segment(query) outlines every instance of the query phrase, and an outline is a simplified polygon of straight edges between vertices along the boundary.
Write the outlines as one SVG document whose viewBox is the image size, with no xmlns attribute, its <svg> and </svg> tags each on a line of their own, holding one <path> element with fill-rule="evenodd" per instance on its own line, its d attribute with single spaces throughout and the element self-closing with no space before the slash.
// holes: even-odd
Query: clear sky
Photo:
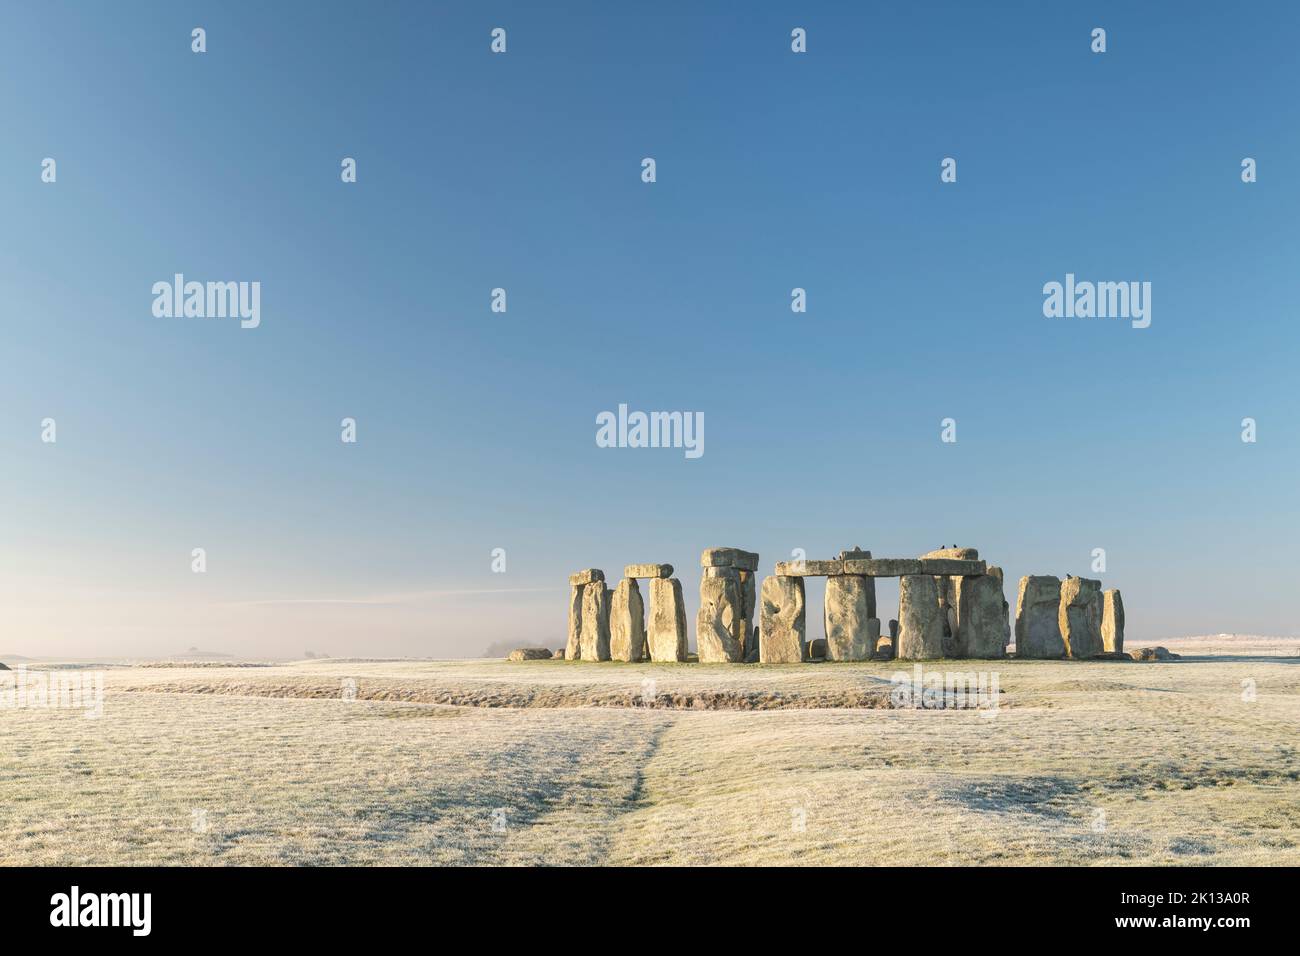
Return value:
<svg viewBox="0 0 1300 956">
<path fill-rule="evenodd" d="M 680 569 L 693 633 L 702 548 L 727 545 L 760 551 L 763 574 L 797 547 L 819 558 L 857 544 L 883 557 L 967 544 L 1006 569 L 1009 601 L 1023 573 L 1087 574 L 1124 591 L 1130 642 L 1189 633 L 1296 633 L 1298 249 L 1300 138 L 1300 8 L 1294 4 L 964 3 L 658 3 L 218 4 L 8 3 L 0 24 L 0 357 L 0 655 L 161 655 L 196 646 L 241 655 L 477 655 L 492 641 L 563 643 L 570 570 L 666 560 Z M 1066 277 L 1152 283 L 1152 323 L 1044 317 L 1043 285 Z M 261 323 L 153 316 L 151 287 L 179 272 L 194 280 L 261 282 Z M 705 451 L 597 447 L 595 417 L 618 408 L 703 412 Z M 812 589 L 809 636 L 820 636 L 820 589 Z M 507 53 L 489 52 L 492 28 L 507 29 Z M 791 53 L 792 28 L 806 28 L 808 53 Z M 1092 28 L 1107 29 L 1107 53 L 1090 52 Z M 341 182 L 342 157 L 357 159 L 357 183 Z M 207 53 L 191 53 L 192 28 L 207 29 Z M 792 288 L 807 289 L 807 313 L 790 311 Z M 342 418 L 357 419 L 357 443 L 340 441 Z M 957 182 L 939 182 L 943 158 L 957 159 Z M 1241 182 L 1242 158 L 1257 160 L 1258 182 Z M 494 287 L 507 289 L 507 312 L 489 311 Z M 657 182 L 641 182 L 642 158 L 656 159 Z M 1241 441 L 1244 417 L 1257 419 L 1258 441 Z M 1106 549 L 1107 571 L 1091 573 L 1092 549 Z M 41 182 L 44 158 L 57 160 L 57 182 Z M 196 547 L 207 550 L 207 573 L 191 572 Z M 956 443 L 939 440 L 946 417 L 956 419 Z M 56 420 L 57 442 L 41 441 L 43 419 Z M 492 549 L 505 548 L 506 572 L 492 571 Z"/>
</svg>

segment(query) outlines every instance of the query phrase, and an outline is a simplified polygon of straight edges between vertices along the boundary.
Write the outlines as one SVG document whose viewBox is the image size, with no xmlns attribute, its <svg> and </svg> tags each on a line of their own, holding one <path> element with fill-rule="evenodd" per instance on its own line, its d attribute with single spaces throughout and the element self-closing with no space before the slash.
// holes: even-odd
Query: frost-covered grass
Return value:
<svg viewBox="0 0 1300 956">
<path fill-rule="evenodd" d="M 258 667 L 124 667 L 107 670 L 103 718 L 91 720 L 72 710 L 0 710 L 0 864 L 802 863 L 879 864 L 1115 863 L 1300 864 L 1300 662 L 1293 646 L 1236 645 L 1217 652 L 1169 663 L 970 661 L 927 664 L 939 670 L 997 670 L 1001 691 L 997 712 L 891 710 L 886 699 L 896 664 L 757 666 L 641 665 L 500 661 L 400 662 L 327 660 Z"/>
</svg>

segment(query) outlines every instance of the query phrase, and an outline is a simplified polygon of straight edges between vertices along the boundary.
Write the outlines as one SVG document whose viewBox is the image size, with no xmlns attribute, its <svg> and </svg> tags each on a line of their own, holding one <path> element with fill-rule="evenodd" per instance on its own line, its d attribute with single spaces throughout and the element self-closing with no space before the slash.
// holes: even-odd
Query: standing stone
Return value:
<svg viewBox="0 0 1300 956">
<path fill-rule="evenodd" d="M 623 578 L 613 593 L 610 616 L 610 658 L 617 661 L 638 662 L 643 659 L 646 647 L 645 616 L 644 605 L 637 581 L 633 578 Z"/>
<path fill-rule="evenodd" d="M 743 661 L 753 663 L 759 661 L 760 653 L 757 629 L 752 625 L 756 607 L 756 571 L 740 570 L 743 624 L 742 629 Z"/>
<path fill-rule="evenodd" d="M 1003 594 L 999 575 L 985 575 L 962 578 L 959 593 L 959 633 L 963 656 L 975 658 L 993 659 L 1005 657 L 1005 623 Z"/>
<path fill-rule="evenodd" d="M 871 658 L 876 657 L 881 638 L 881 622 L 878 618 L 872 617 L 867 620 L 867 633 L 868 653 Z"/>
<path fill-rule="evenodd" d="M 1070 576 L 1062 583 L 1059 610 L 1059 625 L 1068 656 L 1075 659 L 1085 659 L 1099 656 L 1104 650 L 1100 626 L 1101 613 L 1097 605 L 1101 603 L 1100 581 Z"/>
<path fill-rule="evenodd" d="M 1015 623 L 1015 641 L 1017 658 L 1058 659 L 1065 656 L 1066 648 L 1059 623 L 1059 610 L 1061 594 L 1061 581 L 1055 575 L 1033 575 L 1020 578 Z"/>
<path fill-rule="evenodd" d="M 1103 592 L 1103 609 L 1101 631 L 1105 652 L 1123 653 L 1125 614 L 1120 590 L 1112 589 Z"/>
<path fill-rule="evenodd" d="M 825 628 L 828 659 L 835 661 L 860 661 L 870 659 L 875 648 L 869 644 L 868 622 L 871 618 L 867 584 L 871 579 L 856 575 L 840 575 L 827 578 L 825 598 Z"/>
<path fill-rule="evenodd" d="M 580 641 L 580 659 L 590 661 L 608 661 L 610 657 L 609 602 L 607 586 L 602 579 L 583 585 L 582 619 Z"/>
<path fill-rule="evenodd" d="M 739 572 L 732 567 L 708 566 L 701 580 L 701 603 L 697 618 L 697 641 L 698 659 L 700 663 L 743 662 L 743 606 L 742 587 Z"/>
<path fill-rule="evenodd" d="M 1003 645 L 1004 650 L 1001 656 L 1005 656 L 1005 648 L 1011 643 L 1011 631 L 1009 605 L 1005 597 L 1004 571 L 998 566 L 988 566 L 986 573 L 997 578 L 999 592 L 1002 596 Z"/>
<path fill-rule="evenodd" d="M 826 658 L 827 648 L 825 639 L 814 639 L 808 643 L 808 659 L 811 661 L 824 661 Z"/>
<path fill-rule="evenodd" d="M 687 659 L 688 650 L 687 623 L 681 583 L 679 579 L 653 578 L 650 582 L 650 621 L 648 641 L 651 660 L 681 662 Z"/>
<path fill-rule="evenodd" d="M 905 659 L 932 659 L 942 657 L 944 637 L 938 600 L 938 587 L 934 577 L 927 575 L 908 575 L 900 578 L 899 632 L 897 657 Z"/>
<path fill-rule="evenodd" d="M 893 639 L 897 640 L 899 629 L 899 621 L 895 619 L 891 619 L 888 623 L 889 636 Z"/>
<path fill-rule="evenodd" d="M 760 595 L 759 660 L 763 663 L 800 663 L 807 658 L 806 633 L 806 610 L 804 582 L 802 577 L 773 576 L 764 577 Z"/>
<path fill-rule="evenodd" d="M 580 655 L 583 594 L 586 584 L 571 585 L 571 594 L 569 610 L 567 642 L 564 656 L 568 660 L 578 659 Z"/>
</svg>

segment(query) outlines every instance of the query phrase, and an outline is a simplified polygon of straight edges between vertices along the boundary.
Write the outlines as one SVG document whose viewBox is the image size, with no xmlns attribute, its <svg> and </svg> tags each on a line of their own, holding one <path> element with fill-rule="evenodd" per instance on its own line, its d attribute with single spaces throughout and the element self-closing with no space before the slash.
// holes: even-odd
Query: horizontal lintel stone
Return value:
<svg viewBox="0 0 1300 956">
<path fill-rule="evenodd" d="M 671 578 L 674 569 L 671 564 L 652 564 L 631 564 L 624 567 L 624 578 Z"/>
<path fill-rule="evenodd" d="M 605 576 L 603 570 L 591 568 L 583 570 L 570 575 L 569 580 L 570 585 L 574 586 L 578 586 L 599 581 L 605 581 Z"/>
<path fill-rule="evenodd" d="M 921 562 L 923 574 L 941 576 L 978 576 L 986 573 L 986 562 L 982 560 L 972 560 L 933 558 L 923 558 Z"/>
<path fill-rule="evenodd" d="M 759 558 L 757 553 L 745 551 L 737 548 L 711 548 L 703 550 L 701 558 L 701 567 L 732 567 L 740 570 L 757 571 Z"/>
<path fill-rule="evenodd" d="M 878 558 L 874 559 L 857 560 L 849 559 L 844 562 L 844 573 L 873 577 L 898 577 L 923 573 L 921 559 L 903 558 Z"/>
<path fill-rule="evenodd" d="M 836 576 L 844 574 L 845 562 L 840 560 L 799 560 L 795 561 L 778 562 L 775 567 L 775 573 L 779 576 L 801 577 L 810 576 Z"/>
</svg>

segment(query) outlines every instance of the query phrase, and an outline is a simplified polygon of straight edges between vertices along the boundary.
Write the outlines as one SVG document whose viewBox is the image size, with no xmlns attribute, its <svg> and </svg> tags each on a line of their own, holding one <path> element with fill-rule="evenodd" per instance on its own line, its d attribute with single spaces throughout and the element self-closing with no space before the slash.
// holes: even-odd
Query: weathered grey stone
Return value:
<svg viewBox="0 0 1300 956">
<path fill-rule="evenodd" d="M 871 618 L 868 585 L 871 579 L 853 575 L 841 575 L 828 578 L 825 597 L 825 628 L 828 659 L 838 661 L 860 661 L 870 659 L 875 647 L 869 643 L 868 622 Z"/>
<path fill-rule="evenodd" d="M 845 559 L 843 573 L 861 575 L 871 577 L 900 577 L 905 575 L 922 573 L 922 563 L 920 559 L 902 558 L 881 558 L 863 560 Z"/>
<path fill-rule="evenodd" d="M 1002 605 L 1003 635 L 1004 655 L 1005 657 L 1005 647 L 1011 643 L 1011 630 L 1009 608 L 1009 604 L 1005 597 L 1005 586 L 1003 569 L 997 566 L 989 566 L 986 573 L 996 578 L 998 582 L 998 587 L 1003 596 Z"/>
<path fill-rule="evenodd" d="M 933 575 L 956 576 L 974 576 L 986 574 L 986 563 L 981 560 L 971 560 L 940 558 L 921 558 L 922 573 Z"/>
<path fill-rule="evenodd" d="M 760 654 L 757 629 L 753 626 L 753 622 L 757 601 L 756 572 L 740 570 L 742 606 L 742 659 L 747 663 L 758 662 Z"/>
<path fill-rule="evenodd" d="M 801 577 L 773 576 L 764 577 L 760 595 L 759 660 L 763 663 L 800 663 L 807 657 L 806 636 L 806 611 L 804 582 Z"/>
<path fill-rule="evenodd" d="M 583 586 L 582 619 L 580 639 L 580 659 L 590 661 L 606 661 L 610 659 L 609 605 L 608 590 L 603 580 L 597 580 Z"/>
<path fill-rule="evenodd" d="M 553 655 L 549 649 L 541 648 L 518 648 L 511 651 L 507 659 L 512 662 L 516 662 L 536 660 L 551 659 Z"/>
<path fill-rule="evenodd" d="M 943 637 L 943 652 L 945 657 L 963 657 L 960 635 L 959 593 L 961 577 L 936 576 L 935 581 L 938 600 L 940 621 Z"/>
<path fill-rule="evenodd" d="M 867 624 L 867 633 L 868 645 L 870 656 L 874 657 L 881 639 L 881 621 L 877 618 L 873 617 L 868 619 Z"/>
<path fill-rule="evenodd" d="M 623 578 L 615 588 L 611 602 L 610 619 L 610 656 L 612 660 L 627 662 L 638 662 L 644 658 L 646 649 L 645 608 L 636 578 Z"/>
<path fill-rule="evenodd" d="M 583 598 L 584 585 L 571 585 L 571 592 L 568 622 L 567 641 L 565 653 L 566 659 L 573 660 L 579 658 L 581 646 L 581 633 Z"/>
<path fill-rule="evenodd" d="M 921 555 L 921 559 L 945 559 L 968 560 L 977 560 L 979 556 L 978 550 L 974 548 L 967 548 L 952 547 L 933 550 Z"/>
<path fill-rule="evenodd" d="M 598 581 L 605 581 L 605 576 L 603 570 L 591 568 L 583 570 L 570 575 L 569 582 L 571 586 L 578 586 Z"/>
<path fill-rule="evenodd" d="M 1130 652 L 1128 656 L 1137 661 L 1163 661 L 1180 659 L 1181 655 L 1171 652 L 1163 646 L 1156 646 L 1143 648 Z"/>
<path fill-rule="evenodd" d="M 558 649 L 554 652 L 553 657 L 555 659 L 562 660 L 566 659 L 566 649 Z"/>
<path fill-rule="evenodd" d="M 1066 656 L 1066 647 L 1060 630 L 1059 615 L 1061 584 L 1059 577 L 1048 575 L 1033 575 L 1020 578 L 1015 621 L 1015 641 L 1017 658 L 1056 659 Z"/>
<path fill-rule="evenodd" d="M 1103 591 L 1103 610 L 1101 631 L 1105 652 L 1123 653 L 1125 614 L 1121 593 L 1117 588 Z"/>
<path fill-rule="evenodd" d="M 700 663 L 742 662 L 744 649 L 742 629 L 743 625 L 743 600 L 739 570 L 727 569 L 729 574 L 703 575 L 700 588 L 701 602 L 697 618 L 697 650 Z"/>
<path fill-rule="evenodd" d="M 822 661 L 826 659 L 827 655 L 827 643 L 825 639 L 814 639 L 808 643 L 808 659 L 811 661 Z"/>
<path fill-rule="evenodd" d="M 778 562 L 775 567 L 776 574 L 780 576 L 832 576 L 844 574 L 844 562 L 839 560 L 800 560 L 794 561 Z"/>
<path fill-rule="evenodd" d="M 649 649 L 651 660 L 681 662 L 687 660 L 688 650 L 687 623 L 681 583 L 677 578 L 669 579 L 655 578 L 650 580 L 650 624 L 648 634 Z"/>
<path fill-rule="evenodd" d="M 961 579 L 958 608 L 961 656 L 976 658 L 993 659 L 1004 657 L 1006 648 L 1004 604 L 1001 581 L 998 576 L 988 574 Z"/>
<path fill-rule="evenodd" d="M 889 636 L 893 639 L 897 638 L 899 631 L 899 622 L 895 618 L 888 621 L 888 630 Z"/>
<path fill-rule="evenodd" d="M 624 567 L 624 577 L 633 579 L 640 578 L 650 579 L 659 578 L 670 578 L 674 571 L 672 564 L 631 564 Z"/>
<path fill-rule="evenodd" d="M 904 659 L 929 659 L 941 657 L 943 653 L 943 632 L 938 601 L 938 590 L 933 575 L 906 575 L 900 578 L 899 632 L 897 657 Z"/>
<path fill-rule="evenodd" d="M 1075 659 L 1085 659 L 1095 657 L 1104 652 L 1100 626 L 1100 612 L 1096 606 L 1101 602 L 1100 581 L 1071 576 L 1061 584 L 1061 598 L 1059 608 L 1059 624 L 1067 655 Z"/>
<path fill-rule="evenodd" d="M 753 572 L 757 570 L 759 554 L 735 548 L 709 548 L 702 552 L 701 567 L 729 567 Z"/>
<path fill-rule="evenodd" d="M 851 549 L 842 550 L 838 556 L 839 560 L 864 560 L 869 559 L 873 556 L 870 551 L 864 550 L 857 546 Z"/>
</svg>

